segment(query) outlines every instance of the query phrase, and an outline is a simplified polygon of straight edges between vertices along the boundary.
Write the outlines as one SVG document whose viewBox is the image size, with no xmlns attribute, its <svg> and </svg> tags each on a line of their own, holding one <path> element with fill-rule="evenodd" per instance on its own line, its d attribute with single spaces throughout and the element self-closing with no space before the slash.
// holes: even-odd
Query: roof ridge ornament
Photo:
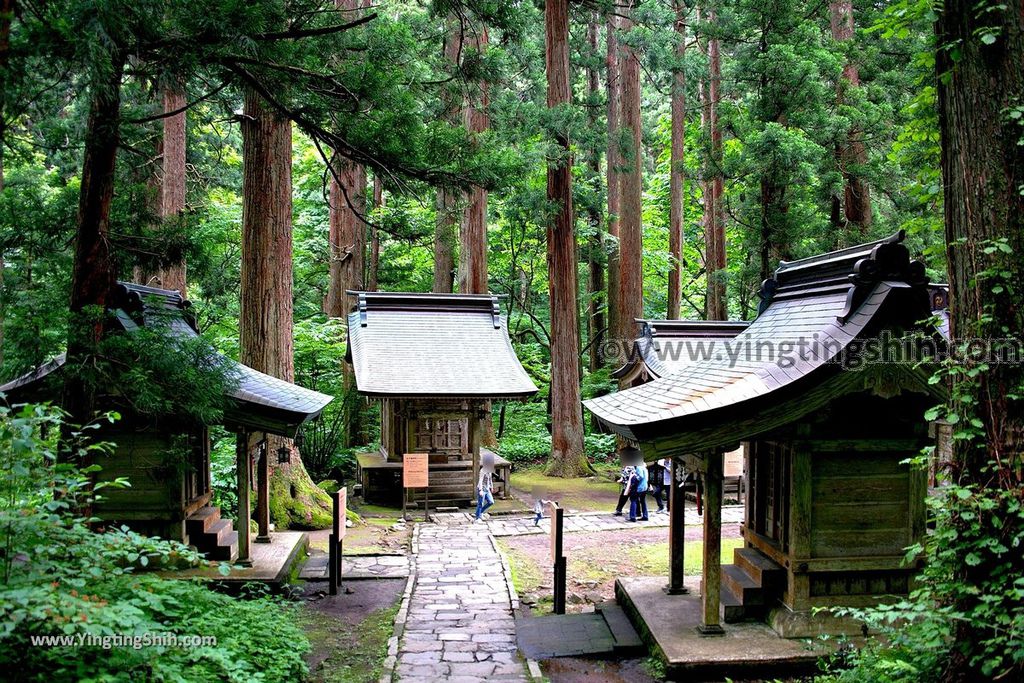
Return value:
<svg viewBox="0 0 1024 683">
<path fill-rule="evenodd" d="M 495 295 L 491 295 L 492 313 L 491 311 L 493 326 L 496 329 L 500 329 L 501 325 L 500 303 L 498 297 Z"/>
<path fill-rule="evenodd" d="M 926 287 L 928 282 L 925 266 L 921 261 L 911 260 L 909 250 L 903 242 L 906 233 L 901 229 L 893 238 L 878 244 L 872 249 L 870 256 L 857 261 L 854 267 L 854 271 L 849 277 L 852 286 L 847 295 L 846 303 L 843 310 L 837 318 L 840 324 L 845 324 L 879 282 L 886 281 L 903 282 L 913 287 Z"/>
<path fill-rule="evenodd" d="M 357 306 L 360 322 L 360 326 L 365 328 L 368 324 L 367 317 L 367 292 L 358 292 Z"/>
</svg>

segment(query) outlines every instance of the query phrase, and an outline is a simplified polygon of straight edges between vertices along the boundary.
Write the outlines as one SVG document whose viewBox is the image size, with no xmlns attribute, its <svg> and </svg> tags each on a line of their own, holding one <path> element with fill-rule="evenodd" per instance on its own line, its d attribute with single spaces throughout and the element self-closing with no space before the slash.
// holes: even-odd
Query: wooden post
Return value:
<svg viewBox="0 0 1024 683">
<path fill-rule="evenodd" d="M 468 445 L 472 459 L 473 487 L 474 494 L 472 502 L 475 504 L 479 494 L 477 487 L 479 481 L 480 471 L 480 455 L 481 433 L 479 422 L 479 407 L 473 406 L 470 410 L 467 420 L 468 440 Z"/>
<path fill-rule="evenodd" d="M 672 458 L 670 462 L 671 480 L 668 499 L 670 520 L 669 537 L 670 570 L 669 583 L 665 592 L 671 595 L 685 594 L 689 592 L 684 583 L 685 506 L 685 493 L 683 489 L 684 470 L 677 458 Z"/>
<path fill-rule="evenodd" d="M 343 487 L 332 496 L 332 530 L 329 536 L 328 561 L 329 595 L 337 595 L 342 585 L 343 553 L 343 541 L 346 531 L 347 505 L 347 490 Z"/>
<path fill-rule="evenodd" d="M 236 461 L 238 512 L 238 556 L 237 563 L 244 566 L 252 566 L 252 561 L 250 551 L 250 473 L 249 450 L 249 432 L 242 429 L 237 435 L 236 448 Z"/>
<path fill-rule="evenodd" d="M 264 433 L 263 446 L 260 458 L 257 465 L 257 492 L 256 515 L 258 526 L 258 534 L 255 540 L 256 543 L 271 543 L 269 528 L 269 484 L 270 468 L 269 464 L 270 450 L 270 442 Z"/>
<path fill-rule="evenodd" d="M 563 520 L 564 510 L 555 503 L 550 503 L 551 523 L 551 552 L 553 567 L 553 610 L 555 614 L 565 614 L 567 577 L 566 572 L 566 559 L 563 554 Z"/>
<path fill-rule="evenodd" d="M 799 444 L 792 450 L 783 451 L 781 457 L 791 457 L 790 480 L 791 499 L 790 504 L 790 527 L 789 531 L 790 555 L 794 560 L 791 571 L 787 572 L 789 584 L 787 590 L 789 601 L 787 605 L 794 611 L 810 609 L 810 581 L 805 562 L 811 555 L 812 475 L 811 452 L 803 445 Z"/>
<path fill-rule="evenodd" d="M 721 510 L 722 500 L 723 454 L 717 449 L 707 454 L 704 493 L 705 497 L 704 514 L 704 525 L 702 601 L 702 623 L 696 628 L 702 636 L 716 636 L 723 635 L 724 631 L 720 624 L 721 558 Z"/>
</svg>

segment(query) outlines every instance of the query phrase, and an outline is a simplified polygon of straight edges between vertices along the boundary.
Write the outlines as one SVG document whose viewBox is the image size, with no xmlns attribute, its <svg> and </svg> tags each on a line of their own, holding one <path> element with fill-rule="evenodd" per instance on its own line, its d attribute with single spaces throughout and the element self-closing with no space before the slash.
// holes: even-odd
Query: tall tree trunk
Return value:
<svg viewBox="0 0 1024 683">
<path fill-rule="evenodd" d="M 643 317 L 642 254 L 642 133 L 640 71 L 639 59 L 632 47 L 626 45 L 620 50 L 621 110 L 623 134 L 622 163 L 623 173 L 619 176 L 620 187 L 621 213 L 619 224 L 619 263 L 618 326 L 616 337 L 625 349 L 636 334 L 635 319 Z M 632 13 L 635 3 L 631 1 L 629 5 L 630 16 L 623 20 L 623 27 L 627 32 L 633 29 Z"/>
<path fill-rule="evenodd" d="M 567 477 L 581 476 L 588 468 L 584 451 L 580 383 L 578 299 L 576 246 L 572 198 L 571 157 L 568 132 L 560 127 L 553 130 L 556 146 L 555 157 L 548 160 L 547 175 L 547 197 L 550 207 L 557 207 L 547 218 L 547 261 L 550 284 L 551 340 L 551 378 L 552 452 L 547 471 L 549 475 Z M 567 107 L 571 102 L 571 89 L 568 35 L 568 0 L 548 0 L 545 4 L 547 103 L 549 109 Z"/>
<path fill-rule="evenodd" d="M 376 218 L 370 225 L 370 238 L 369 261 L 367 269 L 367 277 L 366 290 L 371 291 L 378 291 L 379 281 L 380 243 L 379 231 Z M 373 181 L 373 209 L 378 211 L 383 205 L 383 187 L 379 175 L 375 174 Z"/>
<path fill-rule="evenodd" d="M 6 78 L 9 61 L 10 45 L 9 41 L 11 21 L 13 16 L 14 0 L 0 0 L 0 93 L 6 92 Z M 0 365 L 2 365 L 4 356 L 4 327 L 6 319 L 6 297 L 4 287 L 5 254 L 0 244 Z M 0 194 L 4 187 L 4 154 L 5 120 L 4 101 L 0 96 Z"/>
<path fill-rule="evenodd" d="M 293 342 L 293 304 L 291 168 L 291 123 L 249 88 L 245 93 L 244 112 L 241 125 L 243 149 L 241 301 L 239 322 L 241 361 L 254 369 L 290 382 L 294 381 Z M 293 454 L 290 463 L 280 464 L 272 457 L 271 496 L 271 514 L 279 528 L 323 528 L 329 524 L 331 512 L 329 497 L 311 481 L 291 440 L 272 436 L 268 441 L 267 453 L 272 454 L 282 446 L 291 447 Z"/>
<path fill-rule="evenodd" d="M 613 340 L 618 341 L 619 253 L 619 220 L 620 208 L 619 167 L 621 163 L 619 144 L 621 78 L 619 71 L 619 52 L 617 36 L 618 20 L 615 12 L 608 13 L 606 25 L 606 71 L 607 127 L 606 177 L 607 191 L 607 229 L 614 245 L 607 258 L 607 313 L 609 334 Z M 614 362 L 620 361 L 613 354 L 604 360 Z"/>
<path fill-rule="evenodd" d="M 872 214 L 870 196 L 868 185 L 860 174 L 867 161 L 867 154 L 860 130 L 855 126 L 848 131 L 846 144 L 841 146 L 837 153 L 844 181 L 845 220 L 864 231 L 872 224 Z M 831 30 L 833 39 L 840 43 L 852 41 L 854 35 L 853 0 L 831 0 L 830 5 Z M 844 66 L 842 79 L 837 89 L 837 103 L 842 106 L 846 91 L 859 87 L 859 72 L 857 64 L 849 58 Z"/>
<path fill-rule="evenodd" d="M 179 219 L 186 207 L 186 113 L 182 111 L 162 119 L 162 135 L 159 145 L 160 171 L 154 182 L 158 201 L 156 213 L 163 225 Z M 182 258 L 172 262 L 165 263 L 152 272 L 136 271 L 135 279 L 142 284 L 186 293 L 186 264 Z M 164 86 L 162 94 L 162 107 L 165 114 L 182 109 L 187 102 L 184 84 L 172 83 Z"/>
<path fill-rule="evenodd" d="M 588 322 L 589 367 L 592 372 L 599 370 L 604 361 L 602 357 L 605 322 L 605 307 L 603 303 L 606 296 L 604 272 L 602 215 L 599 204 L 592 201 L 589 210 L 589 218 L 592 234 L 587 248 L 588 266 Z M 595 130 L 598 124 L 598 118 L 596 106 L 599 96 L 600 82 L 598 70 L 592 62 L 588 69 L 588 123 L 591 130 Z M 590 174 L 595 187 L 595 195 L 599 195 L 600 188 L 601 160 L 600 150 L 596 144 L 590 151 L 589 158 Z M 594 13 L 588 26 L 588 43 L 594 60 L 598 53 L 598 14 Z"/>
<path fill-rule="evenodd" d="M 1024 308 L 1021 304 L 1019 286 L 1024 277 L 1024 130 L 1013 116 L 1024 100 L 1024 5 L 1019 0 L 1001 5 L 981 5 L 965 0 L 947 0 L 937 22 L 938 109 L 942 144 L 945 226 L 951 302 L 951 334 L 954 347 L 970 339 L 993 340 L 1024 336 Z M 952 477 L 961 484 L 976 484 L 980 496 L 1008 489 L 1016 502 L 1020 499 L 1022 452 L 1024 448 L 1024 408 L 1020 397 L 1024 379 L 1024 367 L 1018 363 L 997 362 L 975 366 L 976 378 L 963 373 L 953 375 L 954 397 L 964 396 L 968 402 L 957 402 L 955 410 L 962 416 L 959 427 L 979 419 L 981 432 L 975 438 L 953 441 Z M 1002 507 L 972 518 L 954 516 L 965 538 L 979 538 L 971 528 L 981 523 L 985 541 L 969 547 L 977 550 L 980 561 L 958 567 L 956 612 L 970 615 L 982 596 L 992 595 L 977 588 L 993 577 L 993 562 L 1007 575 L 1006 590 L 1016 573 L 1005 565 L 1005 555 L 983 549 L 989 542 L 1010 544 L 1021 528 L 1004 522 L 1018 516 Z M 972 659 L 981 653 L 983 641 L 997 636 L 999 627 L 965 619 L 956 621 L 950 659 L 943 680 L 957 683 L 988 679 Z M 1023 670 L 1018 660 L 1015 668 L 998 672 L 1003 680 L 1019 680 Z"/>
<path fill-rule="evenodd" d="M 434 246 L 434 275 L 432 291 L 440 293 L 451 293 L 454 287 L 456 270 L 455 251 L 457 242 L 464 216 L 463 193 L 456 189 L 448 187 L 441 187 L 437 189 Z M 458 17 L 450 16 L 448 21 L 449 27 L 444 43 L 444 56 L 454 74 L 460 67 L 463 49 L 463 27 Z M 454 79 L 443 96 L 445 101 L 444 118 L 454 125 L 462 123 L 465 98 L 459 79 Z"/>
<path fill-rule="evenodd" d="M 709 74 L 704 105 L 704 115 L 710 147 L 707 163 L 704 219 L 706 244 L 705 263 L 707 285 L 706 316 L 708 320 L 724 320 L 728 318 L 725 275 L 726 260 L 723 194 L 724 180 L 722 164 L 722 136 L 718 118 L 718 107 L 720 94 L 721 72 L 719 39 L 713 36 L 708 39 Z M 716 24 L 717 17 L 714 9 L 707 9 L 707 23 L 712 26 Z"/>
<path fill-rule="evenodd" d="M 90 92 L 90 111 L 87 124 L 77 220 L 77 232 L 72 270 L 70 309 L 72 315 L 69 330 L 66 365 L 73 370 L 65 373 L 63 408 L 70 416 L 72 424 L 84 424 L 94 412 L 93 390 L 74 368 L 87 362 L 100 343 L 104 327 L 103 312 L 116 284 L 116 271 L 111 257 L 109 237 L 109 217 L 114 191 L 114 175 L 116 156 L 120 141 L 120 87 L 127 56 L 122 49 L 116 47 L 110 52 L 111 62 L 105 79 L 92 82 Z"/>
<path fill-rule="evenodd" d="M 667 319 L 679 319 L 681 312 L 683 257 L 685 145 L 685 124 L 686 112 L 684 63 L 686 46 L 686 24 L 688 9 L 683 1 L 675 0 L 675 29 L 678 41 L 675 52 L 676 60 L 672 76 L 671 111 L 670 192 L 669 250 L 672 261 L 668 281 Z"/>
<path fill-rule="evenodd" d="M 465 219 L 462 223 L 460 234 L 459 292 L 478 294 L 489 292 L 488 271 L 487 206 L 488 192 L 480 186 L 473 186 L 469 192 Z M 489 104 L 488 83 L 481 81 L 479 85 L 479 102 L 469 101 L 465 109 L 465 119 L 466 127 L 471 136 L 476 136 L 489 129 Z M 488 43 L 488 34 L 486 28 L 482 28 L 469 40 L 469 47 L 479 52 L 485 51 Z"/>
<path fill-rule="evenodd" d="M 346 292 L 350 290 L 358 291 L 364 289 L 364 257 L 366 249 L 366 203 L 367 175 L 365 167 L 335 154 L 329 193 L 329 246 L 330 252 L 329 285 L 326 311 L 329 316 L 346 320 L 351 306 Z M 354 371 L 350 364 L 342 363 L 343 408 L 342 431 L 342 443 L 349 448 L 359 442 L 360 424 L 360 400 L 355 385 Z M 355 11 L 361 7 L 360 0 L 335 0 L 336 8 L 345 12 L 346 20 L 356 20 Z"/>
</svg>

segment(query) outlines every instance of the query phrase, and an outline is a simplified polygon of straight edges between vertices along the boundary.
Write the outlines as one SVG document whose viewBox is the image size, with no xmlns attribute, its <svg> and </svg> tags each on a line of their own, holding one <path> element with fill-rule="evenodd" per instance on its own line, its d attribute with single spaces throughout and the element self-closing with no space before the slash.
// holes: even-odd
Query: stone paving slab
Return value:
<svg viewBox="0 0 1024 683">
<path fill-rule="evenodd" d="M 566 514 L 563 519 L 563 529 L 565 533 L 590 532 L 627 529 L 638 527 L 668 527 L 670 516 L 666 513 L 657 513 L 652 510 L 649 521 L 628 522 L 625 517 L 602 512 L 574 513 Z M 550 533 L 550 519 L 545 517 L 539 525 L 535 525 L 533 516 L 503 516 L 494 516 L 483 522 L 494 536 L 499 537 Z M 437 523 L 447 525 L 465 525 L 474 523 L 474 515 L 469 512 L 456 512 L 454 513 L 436 513 L 430 518 Z M 737 524 L 743 522 L 745 511 L 744 505 L 723 506 L 722 513 L 722 524 Z M 696 526 L 702 523 L 702 518 L 697 515 L 696 506 L 688 503 L 686 513 L 687 526 Z"/>
<path fill-rule="evenodd" d="M 615 639 L 604 618 L 600 613 L 585 613 L 528 617 L 521 617 L 516 620 L 517 641 L 520 649 L 525 656 L 537 660 L 554 657 L 581 656 L 612 653 L 615 647 Z"/>
<path fill-rule="evenodd" d="M 342 580 L 384 579 L 407 578 L 410 573 L 410 564 L 408 556 L 402 555 L 361 555 L 349 556 L 345 555 L 342 559 Z M 300 573 L 300 578 L 307 580 L 328 580 L 328 556 L 324 553 L 311 555 Z"/>
<path fill-rule="evenodd" d="M 415 683 L 439 681 L 527 681 L 525 666 L 518 652 L 508 573 L 493 542 L 486 524 L 417 524 L 414 546 L 416 575 L 402 634 L 396 649 L 394 679 Z"/>
</svg>

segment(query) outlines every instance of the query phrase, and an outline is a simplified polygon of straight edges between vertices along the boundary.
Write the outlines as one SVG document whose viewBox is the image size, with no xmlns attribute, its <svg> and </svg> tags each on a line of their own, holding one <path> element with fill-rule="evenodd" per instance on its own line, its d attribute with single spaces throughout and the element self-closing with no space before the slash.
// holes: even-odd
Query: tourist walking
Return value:
<svg viewBox="0 0 1024 683">
<path fill-rule="evenodd" d="M 494 504 L 493 493 L 493 467 L 481 466 L 477 489 L 477 505 L 475 517 L 476 521 L 480 520 L 488 508 Z"/>
<path fill-rule="evenodd" d="M 638 513 L 640 521 L 648 521 L 649 519 L 646 497 L 649 484 L 648 479 L 649 474 L 645 463 L 641 460 L 636 467 L 636 471 L 633 480 L 636 483 L 631 487 L 630 506 L 630 521 L 634 522 L 638 520 Z"/>
</svg>

